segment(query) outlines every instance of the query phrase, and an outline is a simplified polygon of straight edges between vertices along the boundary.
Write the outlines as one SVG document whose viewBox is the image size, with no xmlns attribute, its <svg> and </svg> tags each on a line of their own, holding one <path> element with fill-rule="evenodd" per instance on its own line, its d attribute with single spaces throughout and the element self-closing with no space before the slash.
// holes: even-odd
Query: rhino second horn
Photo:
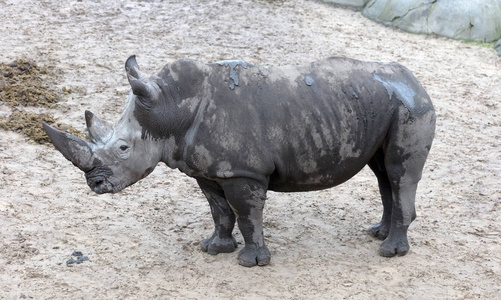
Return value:
<svg viewBox="0 0 501 300">
<path fill-rule="evenodd" d="M 73 163 L 77 167 L 83 171 L 86 172 L 94 168 L 94 157 L 92 149 L 90 145 L 85 141 L 68 133 L 58 130 L 49 125 L 44 122 L 43 124 L 43 128 L 51 140 L 53 144 L 58 151 L 62 153 L 65 158 Z"/>
<path fill-rule="evenodd" d="M 107 123 L 103 122 L 95 115 L 86 109 L 85 113 L 85 117 L 88 131 L 90 137 L 94 143 L 99 143 L 103 144 L 107 142 L 111 138 L 113 131 L 111 127 Z"/>
</svg>

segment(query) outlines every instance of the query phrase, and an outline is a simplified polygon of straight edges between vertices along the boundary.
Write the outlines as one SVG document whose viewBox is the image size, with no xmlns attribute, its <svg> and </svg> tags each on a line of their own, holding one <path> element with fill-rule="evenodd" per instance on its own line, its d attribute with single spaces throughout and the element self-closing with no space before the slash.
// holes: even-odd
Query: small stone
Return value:
<svg viewBox="0 0 501 300">
<path fill-rule="evenodd" d="M 74 251 L 72 254 L 72 256 L 80 257 L 83 256 L 83 253 L 79 251 Z"/>
<path fill-rule="evenodd" d="M 72 267 L 72 264 L 77 263 L 75 262 L 77 261 L 72 258 L 66 261 L 66 265 L 69 267 Z"/>
<path fill-rule="evenodd" d="M 67 132 L 69 129 L 70 128 L 69 125 L 63 124 L 59 126 L 60 130 L 63 131 Z"/>
<path fill-rule="evenodd" d="M 77 264 L 83 263 L 85 261 L 89 261 L 89 258 L 86 256 L 80 256 L 76 261 Z"/>
</svg>

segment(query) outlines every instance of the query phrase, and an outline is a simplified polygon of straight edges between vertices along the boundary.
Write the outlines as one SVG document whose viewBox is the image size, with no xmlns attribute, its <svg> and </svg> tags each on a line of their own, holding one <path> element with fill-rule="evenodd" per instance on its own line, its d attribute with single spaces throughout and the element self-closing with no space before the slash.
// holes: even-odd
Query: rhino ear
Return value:
<svg viewBox="0 0 501 300">
<path fill-rule="evenodd" d="M 137 78 L 132 76 L 133 75 L 128 74 L 128 80 L 134 95 L 145 98 L 148 98 L 152 96 L 152 91 L 151 86 Z"/>
<path fill-rule="evenodd" d="M 56 149 L 62 153 L 65 158 L 73 163 L 77 167 L 83 171 L 86 172 L 90 170 L 94 167 L 94 156 L 90 145 L 85 141 L 72 135 L 65 132 L 60 131 L 45 123 L 43 123 L 43 128 L 51 140 Z"/>
<path fill-rule="evenodd" d="M 133 55 L 128 58 L 125 64 L 126 71 L 128 80 L 132 90 L 133 94 L 139 97 L 139 103 L 146 108 L 151 108 L 152 104 L 152 101 L 154 101 L 155 97 L 158 93 L 154 87 L 155 84 L 151 82 L 145 82 L 143 79 L 148 76 L 141 72 L 137 63 L 135 56 Z"/>
<path fill-rule="evenodd" d="M 100 143 L 104 144 L 111 138 L 113 131 L 112 127 L 108 124 L 103 122 L 96 116 L 90 111 L 86 110 L 85 112 L 85 116 L 88 132 L 90 137 L 94 143 Z"/>
</svg>

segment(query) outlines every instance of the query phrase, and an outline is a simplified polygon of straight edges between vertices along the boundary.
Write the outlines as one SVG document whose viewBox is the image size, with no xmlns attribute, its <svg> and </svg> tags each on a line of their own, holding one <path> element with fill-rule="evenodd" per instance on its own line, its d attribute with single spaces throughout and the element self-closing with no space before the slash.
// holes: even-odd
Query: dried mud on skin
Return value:
<svg viewBox="0 0 501 300">
<path fill-rule="evenodd" d="M 21 133 L 28 137 L 32 141 L 42 144 L 50 143 L 50 140 L 44 131 L 41 125 L 42 121 L 57 128 L 81 137 L 81 133 L 71 126 L 56 122 L 51 114 L 47 113 L 35 113 L 24 110 L 25 107 L 35 107 L 56 108 L 60 98 L 58 94 L 50 88 L 55 76 L 48 67 L 40 66 L 33 61 L 25 59 L 18 59 L 8 64 L 4 63 L 0 63 L 0 102 L 12 108 L 10 115 L 0 119 L 0 128 Z M 67 92 L 64 88 L 62 92 Z"/>
</svg>

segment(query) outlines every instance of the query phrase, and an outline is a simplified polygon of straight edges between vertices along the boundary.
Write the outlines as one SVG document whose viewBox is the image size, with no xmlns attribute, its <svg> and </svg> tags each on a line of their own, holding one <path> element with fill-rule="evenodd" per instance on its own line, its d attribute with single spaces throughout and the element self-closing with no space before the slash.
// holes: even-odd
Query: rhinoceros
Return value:
<svg viewBox="0 0 501 300">
<path fill-rule="evenodd" d="M 270 263 L 270 252 L 263 238 L 263 209 L 268 190 L 283 192 L 298 192 L 325 189 L 344 183 L 368 165 L 377 178 L 383 206 L 382 220 L 368 229 L 369 234 L 383 240 L 378 253 L 383 256 L 405 255 L 409 249 L 407 229 L 416 216 L 415 207 L 416 190 L 433 140 L 435 128 L 435 112 L 429 96 L 418 81 L 408 69 L 397 63 L 364 62 L 347 58 L 333 57 L 299 66 L 265 67 L 239 61 L 223 61 L 215 63 L 204 63 L 191 59 L 180 59 L 167 64 L 155 75 L 147 75 L 140 71 L 134 55 L 124 63 L 131 89 L 122 114 L 113 127 L 89 111 L 84 111 L 90 142 L 43 124 L 45 130 L 57 150 L 84 172 L 89 187 L 98 194 L 117 192 L 145 177 L 161 162 L 195 179 L 209 203 L 215 227 L 211 236 L 200 243 L 203 251 L 213 254 L 235 251 L 237 243 L 232 233 L 236 221 L 246 243 L 237 256 L 242 266 L 266 265 Z"/>
</svg>

